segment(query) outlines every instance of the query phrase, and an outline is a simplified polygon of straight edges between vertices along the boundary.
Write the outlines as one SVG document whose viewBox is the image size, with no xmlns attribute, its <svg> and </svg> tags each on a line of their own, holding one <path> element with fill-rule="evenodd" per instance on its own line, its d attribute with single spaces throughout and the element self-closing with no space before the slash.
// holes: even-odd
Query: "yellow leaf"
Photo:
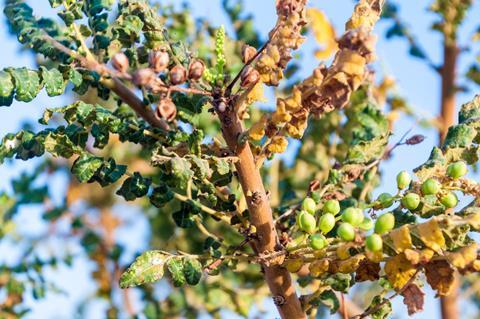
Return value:
<svg viewBox="0 0 480 319">
<path fill-rule="evenodd" d="M 425 264 L 429 262 L 433 256 L 434 255 L 434 251 L 428 248 L 421 250 L 404 249 L 404 253 L 407 259 L 414 265 L 421 264 Z"/>
<path fill-rule="evenodd" d="M 350 250 L 351 248 L 356 246 L 358 244 L 356 244 L 352 242 L 348 242 L 341 245 L 336 249 L 336 253 L 339 259 L 344 260 L 345 260 L 351 257 Z"/>
<path fill-rule="evenodd" d="M 319 277 L 329 270 L 329 261 L 326 259 L 322 259 L 313 262 L 309 265 L 309 269 L 310 273 L 313 277 Z"/>
<path fill-rule="evenodd" d="M 361 254 L 358 254 L 354 256 L 345 260 L 339 262 L 338 265 L 338 272 L 345 273 L 352 273 L 356 271 L 359 266 L 361 261 L 365 259 L 365 255 Z"/>
<path fill-rule="evenodd" d="M 282 136 L 275 136 L 274 138 L 273 136 L 271 143 L 267 146 L 268 150 L 272 153 L 282 153 L 286 151 L 288 144 L 288 142 L 286 138 Z"/>
<path fill-rule="evenodd" d="M 367 249 L 366 254 L 367 258 L 371 261 L 377 263 L 381 262 L 383 259 L 383 252 L 381 251 L 372 252 L 368 250 Z"/>
<path fill-rule="evenodd" d="M 337 49 L 337 44 L 336 40 L 335 31 L 333 27 L 323 12 L 317 9 L 313 8 L 309 8 L 307 11 L 307 17 L 309 21 L 309 24 L 316 40 L 316 41 L 323 47 L 315 52 L 315 56 L 319 59 L 323 60 L 329 58 Z"/>
<path fill-rule="evenodd" d="M 264 90 L 263 83 L 259 82 L 250 90 L 251 91 L 247 94 L 246 103 L 248 104 L 252 104 L 256 102 L 266 102 L 267 100 L 264 95 Z"/>
<path fill-rule="evenodd" d="M 286 260 L 283 264 L 284 267 L 291 273 L 295 273 L 299 271 L 302 268 L 303 264 L 304 264 L 302 259 L 294 259 L 292 260 Z"/>
<path fill-rule="evenodd" d="M 369 29 L 371 29 L 376 22 L 379 18 L 379 12 L 375 10 L 370 3 L 373 1 L 365 0 L 361 0 L 355 7 L 354 12 L 349 20 L 346 25 L 346 29 L 349 30 L 358 28 L 363 27 Z"/>
<path fill-rule="evenodd" d="M 384 270 L 390 283 L 391 283 L 394 288 L 399 289 L 403 288 L 408 281 L 412 278 L 416 271 L 416 269 L 407 259 L 403 253 L 393 257 L 388 260 L 385 264 Z"/>
<path fill-rule="evenodd" d="M 260 120 L 252 125 L 249 130 L 249 137 L 254 140 L 257 141 L 261 140 L 265 134 L 265 128 L 267 120 L 264 116 Z"/>
<path fill-rule="evenodd" d="M 470 245 L 462 248 L 454 252 L 448 252 L 446 255 L 448 261 L 454 266 L 459 269 L 464 269 L 475 261 L 477 257 L 477 249 L 478 247 L 476 243 Z"/>
<path fill-rule="evenodd" d="M 445 248 L 445 239 L 440 228 L 436 219 L 433 218 L 427 222 L 417 225 L 416 229 L 417 229 L 420 238 L 427 247 L 433 250 L 438 253 L 443 249 Z"/>
<path fill-rule="evenodd" d="M 412 247 L 412 241 L 409 228 L 407 225 L 403 225 L 403 226 L 395 229 L 390 232 L 390 236 L 393 242 L 393 246 L 398 253 L 402 252 L 406 249 L 408 249 Z"/>
</svg>

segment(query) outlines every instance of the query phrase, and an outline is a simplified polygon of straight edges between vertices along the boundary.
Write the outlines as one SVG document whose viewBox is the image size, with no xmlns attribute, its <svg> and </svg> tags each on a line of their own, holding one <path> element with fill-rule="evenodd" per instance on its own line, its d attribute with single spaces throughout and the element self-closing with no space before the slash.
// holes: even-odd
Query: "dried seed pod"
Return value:
<svg viewBox="0 0 480 319">
<path fill-rule="evenodd" d="M 152 69 L 148 68 L 144 68 L 136 71 L 133 75 L 132 80 L 135 85 L 142 86 L 150 85 L 154 82 L 157 77 L 156 73 Z"/>
<path fill-rule="evenodd" d="M 256 48 L 253 47 L 246 44 L 244 44 L 242 48 L 242 59 L 243 63 L 247 63 L 248 62 L 254 57 L 257 52 Z"/>
<path fill-rule="evenodd" d="M 111 60 L 112 65 L 117 71 L 122 72 L 127 72 L 127 71 L 129 67 L 129 61 L 127 57 L 123 52 L 119 52 L 114 55 Z"/>
<path fill-rule="evenodd" d="M 202 76 L 205 69 L 205 65 L 203 61 L 198 59 L 195 59 L 190 63 L 188 73 L 188 78 L 194 80 L 199 80 Z"/>
<path fill-rule="evenodd" d="M 164 98 L 159 102 L 157 106 L 156 111 L 157 116 L 170 122 L 174 120 L 176 116 L 177 112 L 177 110 L 176 106 L 170 98 Z"/>
<path fill-rule="evenodd" d="M 181 84 L 185 82 L 187 78 L 187 73 L 186 69 L 182 66 L 181 65 L 177 65 L 171 69 L 169 73 L 170 80 L 173 85 L 177 85 Z"/>
<path fill-rule="evenodd" d="M 241 78 L 241 86 L 245 88 L 251 87 L 256 84 L 259 80 L 260 79 L 260 75 L 258 71 L 252 67 L 251 66 L 247 66 L 242 73 Z"/>
<path fill-rule="evenodd" d="M 148 58 L 149 65 L 155 72 L 159 73 L 163 71 L 168 67 L 170 60 L 169 56 L 167 52 L 163 50 L 154 50 L 156 51 L 151 51 L 149 54 L 149 60 Z"/>
</svg>

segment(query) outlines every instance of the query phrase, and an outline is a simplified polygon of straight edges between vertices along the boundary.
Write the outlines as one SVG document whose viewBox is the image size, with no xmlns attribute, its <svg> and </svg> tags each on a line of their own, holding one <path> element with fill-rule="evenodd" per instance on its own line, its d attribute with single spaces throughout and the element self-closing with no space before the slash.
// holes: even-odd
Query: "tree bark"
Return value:
<svg viewBox="0 0 480 319">
<path fill-rule="evenodd" d="M 243 124 L 232 105 L 223 112 L 218 112 L 222 127 L 223 135 L 231 151 L 235 153 L 239 160 L 235 165 L 239 180 L 248 206 L 250 222 L 256 229 L 256 237 L 253 243 L 255 251 L 260 255 L 277 251 L 283 249 L 278 242 L 278 238 L 273 219 L 272 212 L 270 205 L 259 170 L 255 167 L 255 160 L 248 142 L 242 142 L 239 140 L 244 132 Z M 301 318 L 307 318 L 302 308 L 289 272 L 283 267 L 273 262 L 270 264 L 263 264 L 262 269 L 264 273 L 264 277 L 269 287 L 273 297 L 274 302 L 282 318 L 294 319 Z"/>
<path fill-rule="evenodd" d="M 439 144 L 442 144 L 446 136 L 449 127 L 453 125 L 455 121 L 455 113 L 456 77 L 457 59 L 459 51 L 455 41 L 449 41 L 445 40 L 444 47 L 444 56 L 443 65 L 441 71 L 441 115 L 440 119 L 441 124 L 439 132 Z M 455 276 L 452 292 L 447 296 L 441 297 L 440 301 L 441 309 L 442 319 L 458 319 L 459 317 L 458 299 L 459 281 L 459 277 L 457 273 Z"/>
</svg>

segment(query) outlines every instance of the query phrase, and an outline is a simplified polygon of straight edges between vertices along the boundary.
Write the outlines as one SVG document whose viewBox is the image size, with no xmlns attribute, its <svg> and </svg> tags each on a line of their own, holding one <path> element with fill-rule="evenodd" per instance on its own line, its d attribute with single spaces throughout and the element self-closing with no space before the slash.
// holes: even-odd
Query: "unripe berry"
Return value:
<svg viewBox="0 0 480 319">
<path fill-rule="evenodd" d="M 342 220 L 343 221 L 350 224 L 354 226 L 356 226 L 360 225 L 363 221 L 364 217 L 363 213 L 361 209 L 352 207 L 347 207 L 349 208 L 345 209 L 341 216 Z"/>
<path fill-rule="evenodd" d="M 414 210 L 419 206 L 420 202 L 420 197 L 418 194 L 414 193 L 408 193 L 402 198 L 401 202 L 404 207 L 410 210 Z"/>
<path fill-rule="evenodd" d="M 380 216 L 379 216 L 377 220 L 376 221 L 374 231 L 378 234 L 383 234 L 393 229 L 395 222 L 395 218 L 393 214 L 391 213 L 386 213 Z"/>
<path fill-rule="evenodd" d="M 300 229 L 301 230 L 307 233 L 311 234 L 315 233 L 316 229 L 316 221 L 314 216 L 305 211 L 301 211 L 298 217 L 298 225 Z"/>
<path fill-rule="evenodd" d="M 383 248 L 383 241 L 380 235 L 376 234 L 371 234 L 371 235 L 367 237 L 365 242 L 367 250 L 374 252 L 381 251 Z"/>
<path fill-rule="evenodd" d="M 448 192 L 440 198 L 440 202 L 447 208 L 452 208 L 456 206 L 458 202 L 458 199 L 455 193 L 451 192 Z"/>
<path fill-rule="evenodd" d="M 330 213 L 334 215 L 338 214 L 340 211 L 340 205 L 338 201 L 336 200 L 330 199 L 332 200 L 327 200 L 324 204 L 323 208 L 322 209 L 324 213 Z"/>
<path fill-rule="evenodd" d="M 312 249 L 316 250 L 320 250 L 327 246 L 327 241 L 325 237 L 323 235 L 319 234 L 314 234 L 309 237 L 309 244 Z"/>
<path fill-rule="evenodd" d="M 327 214 L 322 215 L 319 220 L 319 229 L 321 232 L 326 234 L 327 233 L 331 231 L 334 227 L 336 222 L 335 217 L 334 215 L 330 213 L 325 213 Z"/>
<path fill-rule="evenodd" d="M 373 221 L 369 218 L 365 218 L 362 223 L 358 226 L 361 230 L 366 231 L 368 231 L 374 227 L 374 225 Z"/>
<path fill-rule="evenodd" d="M 181 65 L 177 65 L 171 69 L 169 73 L 170 80 L 173 85 L 177 85 L 181 84 L 185 82 L 187 77 L 187 73 L 186 69 L 182 66 Z"/>
<path fill-rule="evenodd" d="M 343 223 L 338 227 L 337 232 L 337 234 L 342 240 L 347 241 L 353 241 L 355 238 L 355 230 L 353 226 L 351 224 L 347 223 Z"/>
<path fill-rule="evenodd" d="M 466 164 L 462 161 L 458 161 L 449 165 L 447 168 L 447 175 L 455 179 L 459 178 L 463 176 L 467 173 L 468 169 Z"/>
<path fill-rule="evenodd" d="M 148 60 L 150 68 L 151 68 L 157 73 L 159 73 L 165 70 L 168 66 L 170 62 L 170 60 L 169 56 L 167 52 L 163 50 L 150 51 Z"/>
<path fill-rule="evenodd" d="M 421 188 L 422 194 L 427 195 L 434 195 L 438 193 L 440 191 L 441 187 L 440 183 L 436 180 L 432 178 L 428 178 L 430 179 L 425 180 L 422 185 Z"/>
<path fill-rule="evenodd" d="M 383 193 L 378 196 L 377 200 L 380 204 L 382 208 L 387 208 L 393 205 L 394 201 L 394 199 L 391 194 L 387 193 Z"/>
<path fill-rule="evenodd" d="M 402 172 L 398 173 L 396 178 L 397 184 L 397 188 L 399 189 L 403 189 L 409 186 L 410 182 L 411 182 L 411 178 L 408 172 L 406 171 L 400 171 Z"/>
<path fill-rule="evenodd" d="M 199 80 L 203 75 L 203 73 L 205 69 L 205 65 L 203 61 L 198 59 L 196 59 L 191 62 L 189 66 L 188 75 L 189 79 L 195 80 Z"/>
<path fill-rule="evenodd" d="M 315 215 L 316 208 L 316 204 L 314 200 L 312 198 L 308 197 L 302 201 L 302 209 L 313 215 L 314 213 Z"/>
<path fill-rule="evenodd" d="M 124 73 L 128 71 L 129 66 L 129 62 L 128 58 L 123 52 L 119 52 L 114 55 L 111 60 L 112 65 L 117 71 L 122 72 Z"/>
</svg>

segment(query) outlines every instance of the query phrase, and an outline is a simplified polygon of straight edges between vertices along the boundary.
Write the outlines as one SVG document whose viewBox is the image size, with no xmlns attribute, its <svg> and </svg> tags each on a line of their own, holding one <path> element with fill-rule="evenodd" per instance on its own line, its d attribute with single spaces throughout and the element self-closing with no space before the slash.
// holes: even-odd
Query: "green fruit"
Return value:
<svg viewBox="0 0 480 319">
<path fill-rule="evenodd" d="M 324 204 L 323 209 L 322 207 L 323 212 L 328 213 L 330 213 L 334 215 L 338 214 L 340 211 L 340 205 L 338 201 L 336 200 L 330 199 L 332 200 L 327 200 Z"/>
<path fill-rule="evenodd" d="M 320 250 L 327 246 L 327 244 L 328 244 L 326 239 L 323 235 L 319 234 L 314 234 L 309 237 L 309 246 L 315 250 Z"/>
<path fill-rule="evenodd" d="M 421 187 L 421 190 L 424 195 L 434 195 L 438 193 L 440 191 L 441 187 L 440 183 L 436 180 L 432 178 L 430 178 L 423 182 L 423 183 Z"/>
<path fill-rule="evenodd" d="M 337 234 L 342 240 L 347 241 L 353 241 L 355 237 L 355 230 L 353 226 L 351 224 L 347 223 L 343 223 L 338 227 L 337 232 Z"/>
<path fill-rule="evenodd" d="M 331 231 L 334 227 L 336 222 L 335 217 L 334 215 L 330 213 L 325 213 L 327 214 L 322 215 L 319 220 L 319 229 L 321 232 L 326 234 L 327 233 Z"/>
<path fill-rule="evenodd" d="M 302 210 L 299 215 L 297 220 L 299 228 L 303 231 L 307 233 L 311 234 L 315 233 L 316 229 L 316 221 L 314 216 L 307 212 Z"/>
<path fill-rule="evenodd" d="M 350 224 L 354 226 L 358 226 L 359 225 L 363 222 L 364 216 L 362 210 L 358 208 L 352 207 L 347 207 L 349 208 L 345 209 L 341 216 L 342 221 L 343 221 Z"/>
<path fill-rule="evenodd" d="M 452 208 L 456 206 L 458 202 L 458 199 L 455 193 L 451 192 L 448 192 L 440 198 L 440 202 L 447 208 Z"/>
<path fill-rule="evenodd" d="M 387 208 L 393 205 L 394 201 L 394 199 L 391 194 L 387 193 L 383 193 L 378 196 L 377 200 L 380 204 L 382 208 Z"/>
<path fill-rule="evenodd" d="M 401 202 L 404 207 L 410 210 L 414 210 L 419 206 L 420 202 L 420 197 L 418 194 L 414 193 L 408 193 L 402 198 Z"/>
<path fill-rule="evenodd" d="M 366 238 L 366 246 L 367 250 L 374 252 L 381 251 L 383 248 L 383 241 L 381 236 L 377 234 L 372 234 Z"/>
<path fill-rule="evenodd" d="M 467 173 L 468 169 L 466 164 L 462 161 L 458 161 L 449 165 L 447 168 L 447 175 L 455 179 L 459 178 L 463 176 Z"/>
<path fill-rule="evenodd" d="M 378 217 L 376 221 L 374 231 L 378 234 L 383 234 L 393 229 L 395 222 L 395 218 L 393 214 L 391 213 L 386 213 Z"/>
<path fill-rule="evenodd" d="M 368 231 L 374 227 L 374 225 L 373 221 L 369 218 L 365 218 L 362 223 L 358 226 L 361 230 L 366 231 Z"/>
<path fill-rule="evenodd" d="M 314 214 L 315 214 L 316 209 L 316 205 L 315 201 L 311 198 L 308 197 L 304 199 L 301 206 L 302 206 L 302 209 L 313 215 Z"/>
<path fill-rule="evenodd" d="M 411 178 L 408 172 L 406 171 L 400 171 L 402 172 L 398 173 L 396 178 L 397 184 L 398 189 L 403 189 L 409 186 L 410 182 L 411 182 Z"/>
</svg>

